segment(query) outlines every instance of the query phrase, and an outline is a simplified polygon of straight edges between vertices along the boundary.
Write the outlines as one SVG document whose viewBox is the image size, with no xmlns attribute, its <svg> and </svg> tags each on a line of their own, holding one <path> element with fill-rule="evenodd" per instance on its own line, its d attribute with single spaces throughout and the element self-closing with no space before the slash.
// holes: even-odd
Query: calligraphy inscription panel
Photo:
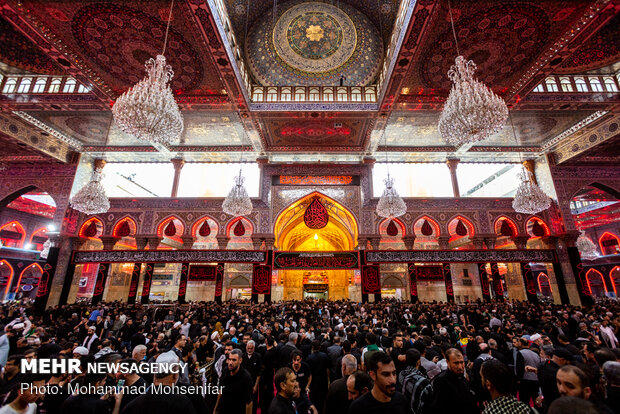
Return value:
<svg viewBox="0 0 620 414">
<path fill-rule="evenodd" d="M 359 257 L 358 252 L 351 251 L 349 252 L 326 252 L 322 253 L 316 252 L 274 252 L 274 267 L 278 269 L 355 269 L 359 268 Z"/>
<path fill-rule="evenodd" d="M 434 251 L 430 250 L 398 251 L 366 251 L 366 261 L 370 263 L 403 263 L 426 262 L 440 263 L 493 262 L 506 262 L 510 263 L 517 262 L 554 262 L 557 260 L 554 250 L 468 250 Z"/>
<path fill-rule="evenodd" d="M 182 263 L 186 262 L 193 263 L 265 263 L 267 259 L 267 251 L 219 250 L 172 250 L 164 251 L 152 250 L 134 251 L 136 250 L 120 251 L 78 251 L 74 252 L 73 259 L 74 263 L 78 264 L 83 263 L 133 263 Z"/>
</svg>

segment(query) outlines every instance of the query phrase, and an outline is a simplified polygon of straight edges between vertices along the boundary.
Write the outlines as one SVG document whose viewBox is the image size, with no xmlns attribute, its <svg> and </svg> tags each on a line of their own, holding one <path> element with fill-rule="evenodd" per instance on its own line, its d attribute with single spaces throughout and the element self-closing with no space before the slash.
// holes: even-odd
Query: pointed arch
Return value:
<svg viewBox="0 0 620 414">
<path fill-rule="evenodd" d="M 105 228 L 102 220 L 98 216 L 93 216 L 88 219 L 80 226 L 80 230 L 78 232 L 78 236 L 83 238 L 87 238 L 94 239 L 99 238 L 104 232 Z M 92 237 L 87 237 L 84 233 L 93 221 L 97 227 L 97 233 Z"/>
<path fill-rule="evenodd" d="M 616 246 L 620 246 L 620 239 L 614 234 L 610 232 L 604 232 L 599 239 L 599 245 L 601 249 L 602 254 L 605 255 L 616 254 Z"/>
<path fill-rule="evenodd" d="M 185 225 L 184 221 L 179 218 L 178 216 L 174 215 L 169 215 L 165 219 L 161 220 L 157 227 L 157 231 L 156 233 L 158 237 L 165 238 L 170 238 L 164 235 L 164 230 L 169 223 L 173 221 L 176 229 L 176 233 L 171 239 L 182 241 L 181 236 L 185 235 Z"/>
<path fill-rule="evenodd" d="M 16 242 L 16 248 L 24 248 L 24 242 L 26 238 L 26 232 L 24 228 L 21 223 L 17 219 L 12 221 L 5 224 L 0 227 L 0 233 L 4 230 L 21 234 L 20 238 L 18 242 Z M 14 240 L 13 238 L 9 240 Z"/>
<path fill-rule="evenodd" d="M 219 234 L 219 224 L 214 218 L 209 215 L 204 215 L 195 221 L 191 229 L 191 235 L 196 239 L 203 237 L 198 234 L 199 227 L 200 228 L 205 220 L 209 220 L 209 225 L 211 229 L 211 234 L 206 238 L 216 237 L 217 234 Z"/>
<path fill-rule="evenodd" d="M 226 231 L 225 233 L 228 238 L 236 237 L 233 232 L 233 228 L 237 225 L 238 222 L 242 222 L 245 229 L 245 233 L 242 237 L 250 237 L 254 232 L 254 225 L 251 220 L 250 220 L 244 216 L 240 216 L 232 219 L 227 223 L 226 227 Z"/>
<path fill-rule="evenodd" d="M 540 293 L 544 296 L 551 296 L 552 292 L 552 289 L 550 280 L 547 274 L 543 272 L 540 272 L 537 278 L 537 282 L 539 290 Z M 549 294 L 550 295 L 546 295 L 545 292 L 548 288 Z"/>
<path fill-rule="evenodd" d="M 402 278 L 397 277 L 392 275 L 386 277 L 383 282 L 381 286 L 381 287 L 402 288 L 405 286 Z"/>
<path fill-rule="evenodd" d="M 586 279 L 589 291 L 592 297 L 595 297 L 595 291 L 591 290 L 594 285 L 596 292 L 598 292 L 598 286 L 602 285 L 603 289 L 603 296 L 609 292 L 604 279 L 602 273 L 595 269 L 589 269 L 586 273 Z M 599 282 L 598 278 L 600 280 L 600 284 Z"/>
<path fill-rule="evenodd" d="M 449 235 L 452 236 L 461 237 L 456 234 L 456 227 L 459 220 L 463 222 L 467 229 L 467 233 L 466 237 L 472 238 L 475 234 L 475 227 L 470 219 L 461 215 L 456 215 L 448 221 L 448 225 L 447 226 Z"/>
<path fill-rule="evenodd" d="M 493 226 L 495 234 L 502 236 L 501 235 L 501 231 L 502 221 L 506 221 L 511 228 L 513 232 L 514 236 L 516 236 L 520 234 L 518 227 L 513 219 L 510 218 L 506 216 L 499 216 L 495 221 Z"/>
<path fill-rule="evenodd" d="M 130 235 L 125 237 L 133 237 L 136 235 L 137 231 L 137 225 L 136 220 L 132 217 L 128 215 L 116 221 L 113 227 L 112 234 L 115 237 L 121 237 L 117 235 L 118 230 L 120 226 L 123 222 L 127 221 L 130 228 Z"/>
<path fill-rule="evenodd" d="M 43 270 L 41 266 L 37 263 L 32 263 L 32 264 L 26 267 L 20 274 L 18 281 L 16 285 L 16 290 L 18 291 L 21 284 L 22 279 L 27 270 L 34 268 L 39 270 L 41 276 L 43 274 Z"/>
<path fill-rule="evenodd" d="M 609 273 L 609 278 L 611 282 L 616 297 L 618 297 L 618 288 L 620 288 L 620 266 L 614 266 Z"/>
<path fill-rule="evenodd" d="M 4 290 L 3 300 L 5 299 L 12 282 L 14 274 L 14 270 L 10 263 L 6 260 L 0 260 L 0 268 L 4 269 L 4 268 L 8 269 L 9 273 L 7 279 L 7 284 Z"/>
<path fill-rule="evenodd" d="M 441 234 L 441 230 L 439 225 L 437 221 L 433 218 L 427 215 L 422 215 L 414 220 L 413 232 L 416 236 L 416 238 L 420 236 L 423 237 L 431 237 L 438 238 Z M 421 229 L 423 224 L 426 219 L 433 229 L 433 234 L 430 236 L 425 236 L 421 233 Z"/>
<path fill-rule="evenodd" d="M 549 236 L 551 233 L 550 229 L 546 222 L 541 218 L 537 216 L 531 216 L 525 223 L 525 233 L 529 235 L 531 237 L 540 237 Z M 535 222 L 537 222 L 541 225 L 545 232 L 544 236 L 535 236 L 532 232 L 532 228 Z"/>
<path fill-rule="evenodd" d="M 406 234 L 406 225 L 398 218 L 393 217 L 395 218 L 385 218 L 379 223 L 378 228 L 378 233 L 382 236 L 387 236 L 387 225 L 388 227 L 390 221 L 394 221 L 395 225 L 396 224 L 400 231 L 399 232 L 401 237 L 404 237 Z M 398 237 L 398 234 L 397 236 L 394 237 Z"/>
</svg>

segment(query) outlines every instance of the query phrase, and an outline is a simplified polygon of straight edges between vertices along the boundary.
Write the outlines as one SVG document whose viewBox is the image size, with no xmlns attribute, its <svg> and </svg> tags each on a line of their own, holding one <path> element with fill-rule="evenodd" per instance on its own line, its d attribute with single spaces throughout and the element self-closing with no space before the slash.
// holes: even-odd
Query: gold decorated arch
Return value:
<svg viewBox="0 0 620 414">
<path fill-rule="evenodd" d="M 275 247 L 281 251 L 295 251 L 314 252 L 347 251 L 353 250 L 357 247 L 358 237 L 358 228 L 357 221 L 351 212 L 340 203 L 318 192 L 313 192 L 298 200 L 283 210 L 276 219 L 274 229 L 275 239 Z M 284 300 L 295 299 L 302 299 L 305 291 L 309 291 L 311 286 L 303 286 L 321 278 L 326 279 L 329 287 L 328 296 L 329 300 L 336 300 L 348 297 L 348 287 L 353 278 L 353 270 L 339 270 L 305 269 L 303 270 L 281 270 L 279 275 L 283 288 L 283 296 Z M 328 214 L 328 221 L 324 228 L 318 229 L 308 228 L 304 222 L 304 213 L 308 207 L 317 198 L 326 209 Z"/>
</svg>

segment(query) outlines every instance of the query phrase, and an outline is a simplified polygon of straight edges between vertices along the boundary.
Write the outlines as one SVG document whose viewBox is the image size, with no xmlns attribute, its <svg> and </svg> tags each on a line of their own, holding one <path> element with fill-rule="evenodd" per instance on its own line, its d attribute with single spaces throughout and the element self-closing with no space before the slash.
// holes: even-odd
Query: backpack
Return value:
<svg viewBox="0 0 620 414">
<path fill-rule="evenodd" d="M 415 371 L 404 378 L 402 386 L 402 392 L 406 399 L 410 401 L 410 408 L 413 414 L 422 414 L 429 404 L 433 395 L 433 389 L 430 380 L 418 371 Z"/>
</svg>

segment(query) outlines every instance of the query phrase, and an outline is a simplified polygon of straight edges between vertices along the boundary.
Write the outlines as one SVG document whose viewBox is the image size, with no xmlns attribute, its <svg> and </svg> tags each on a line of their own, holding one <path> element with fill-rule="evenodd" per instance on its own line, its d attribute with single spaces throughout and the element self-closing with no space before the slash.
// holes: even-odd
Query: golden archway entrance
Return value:
<svg viewBox="0 0 620 414">
<path fill-rule="evenodd" d="M 282 211 L 276 220 L 274 228 L 275 239 L 275 247 L 281 251 L 316 252 L 348 251 L 353 250 L 357 247 L 358 233 L 358 227 L 356 219 L 346 208 L 336 201 L 318 192 L 314 192 L 298 200 Z M 322 298 L 332 300 L 337 300 L 349 297 L 349 286 L 353 282 L 354 270 L 302 269 L 304 270 L 280 270 L 279 276 L 283 289 L 283 300 L 297 300 L 307 297 Z M 314 229 L 307 227 L 304 221 L 304 214 L 309 205 L 317 198 L 325 208 L 328 215 L 328 221 L 324 228 Z"/>
</svg>

